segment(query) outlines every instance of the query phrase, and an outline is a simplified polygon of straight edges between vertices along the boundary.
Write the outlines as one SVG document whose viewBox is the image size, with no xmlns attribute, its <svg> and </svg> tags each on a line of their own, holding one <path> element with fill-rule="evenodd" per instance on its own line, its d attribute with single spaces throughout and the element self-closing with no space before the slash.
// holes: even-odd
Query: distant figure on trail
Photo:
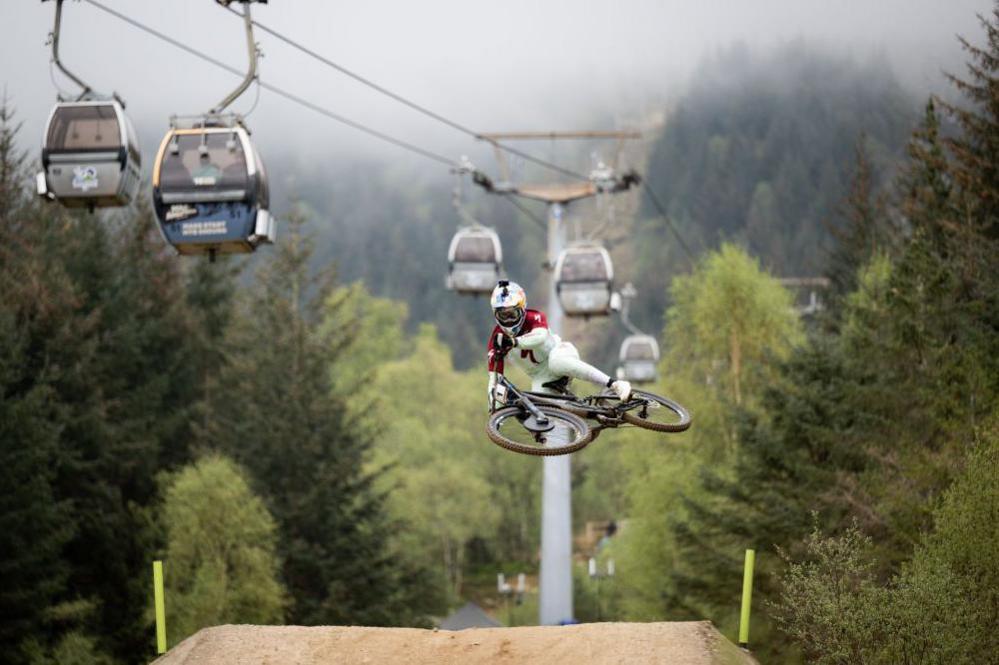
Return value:
<svg viewBox="0 0 999 665">
<path fill-rule="evenodd" d="M 576 378 L 610 389 L 622 400 L 627 400 L 631 393 L 630 382 L 615 380 L 600 370 L 582 361 L 576 348 L 549 330 L 546 317 L 541 311 L 526 308 L 526 291 L 516 283 L 501 280 L 491 294 L 491 305 L 496 323 L 488 341 L 488 402 L 490 411 L 495 409 L 498 401 L 495 391 L 499 375 L 503 373 L 505 361 L 508 357 L 531 378 L 533 392 L 566 391 L 571 379 Z"/>
</svg>

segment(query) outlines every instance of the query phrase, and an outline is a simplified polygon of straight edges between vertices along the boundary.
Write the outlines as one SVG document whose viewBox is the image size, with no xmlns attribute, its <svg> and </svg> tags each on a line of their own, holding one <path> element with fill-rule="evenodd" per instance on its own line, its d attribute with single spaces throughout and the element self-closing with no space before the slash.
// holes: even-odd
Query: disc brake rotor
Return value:
<svg viewBox="0 0 999 665">
<path fill-rule="evenodd" d="M 663 406 L 659 403 L 654 401 L 646 401 L 642 406 L 639 412 L 639 416 L 644 419 L 648 417 L 649 410 L 656 410 L 661 408 Z"/>
<path fill-rule="evenodd" d="M 551 431 L 556 426 L 551 418 L 547 418 L 543 421 L 540 421 L 532 415 L 530 415 L 521 422 L 522 426 L 529 431 L 533 433 L 538 434 Z"/>
</svg>

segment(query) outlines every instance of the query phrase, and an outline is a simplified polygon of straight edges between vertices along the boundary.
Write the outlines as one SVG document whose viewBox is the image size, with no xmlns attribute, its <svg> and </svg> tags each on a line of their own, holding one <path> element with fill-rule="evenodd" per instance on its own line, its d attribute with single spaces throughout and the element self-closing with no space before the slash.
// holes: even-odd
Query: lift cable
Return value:
<svg viewBox="0 0 999 665">
<path fill-rule="evenodd" d="M 318 113 L 379 139 L 451 167 L 458 165 L 455 160 L 384 133 L 347 118 L 285 90 L 263 81 L 258 81 L 258 85 L 263 88 Z M 245 75 L 245 73 L 213 57 L 108 7 L 95 0 L 83 0 L 89 4 L 135 27 L 222 69 L 241 77 Z"/>
<path fill-rule="evenodd" d="M 415 145 L 359 123 L 327 109 L 283 89 L 258 79 L 259 86 L 313 111 L 378 139 L 453 168 L 461 165 L 453 159 Z M 213 65 L 238 76 L 245 76 L 242 71 L 111 8 L 107 7 L 96 0 L 83 0 L 89 4 L 149 34 Z M 695 262 L 694 256 L 653 192 L 648 186 L 644 184 L 643 189 L 671 230 L 692 264 Z M 530 155 L 491 141 L 499 147 L 523 158 L 578 178 L 589 179 L 584 176 L 535 159 Z M 512 196 L 502 196 L 542 227 L 546 227 L 546 223 Z M 281 39 L 286 39 L 254 21 L 253 24 Z M 479 134 L 461 127 L 460 130 L 479 138 Z M 488 179 L 481 171 L 475 173 Z M 358 77 L 351 72 L 350 76 Z"/>
<path fill-rule="evenodd" d="M 547 223 L 540 217 L 519 201 L 514 195 L 504 194 L 502 198 L 508 201 L 536 223 L 544 231 L 547 227 Z"/>
<path fill-rule="evenodd" d="M 642 188 L 660 215 L 672 232 L 686 256 L 693 270 L 696 263 L 696 259 L 671 219 L 647 182 L 643 182 Z"/>
<path fill-rule="evenodd" d="M 386 88 L 363 76 L 331 60 L 254 19 L 252 24 L 258 28 L 324 64 L 370 88 L 424 115 L 476 139 L 486 141 L 497 148 L 536 164 L 572 178 L 582 180 L 589 180 L 588 176 L 568 169 L 497 141 L 441 115 Z M 238 16 L 241 15 L 229 6 L 224 8 Z"/>
</svg>

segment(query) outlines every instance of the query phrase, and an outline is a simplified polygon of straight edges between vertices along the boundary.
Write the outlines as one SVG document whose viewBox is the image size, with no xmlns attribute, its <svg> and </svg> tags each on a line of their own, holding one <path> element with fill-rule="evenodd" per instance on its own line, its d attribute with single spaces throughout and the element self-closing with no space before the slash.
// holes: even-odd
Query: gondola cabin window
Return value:
<svg viewBox="0 0 999 665">
<path fill-rule="evenodd" d="M 633 341 L 626 347 L 625 360 L 648 361 L 657 361 L 657 356 L 655 348 L 649 343 L 643 340 Z"/>
<path fill-rule="evenodd" d="M 573 252 L 567 256 L 563 263 L 560 277 L 562 282 L 589 282 L 606 281 L 608 278 L 604 254 L 598 251 L 590 252 Z"/>
<path fill-rule="evenodd" d="M 457 246 L 454 259 L 456 262 L 473 263 L 492 263 L 496 261 L 494 242 L 491 237 L 467 237 L 461 238 Z"/>
<path fill-rule="evenodd" d="M 92 105 L 70 106 L 59 108 L 52 119 L 48 131 L 46 145 L 50 152 L 116 151 L 121 148 L 121 132 L 114 106 L 109 105 Z"/>
<path fill-rule="evenodd" d="M 174 136 L 164 158 L 160 175 L 160 186 L 165 191 L 244 190 L 248 185 L 246 157 L 241 143 L 237 137 L 228 133 L 212 133 L 205 135 L 191 134 Z"/>
</svg>

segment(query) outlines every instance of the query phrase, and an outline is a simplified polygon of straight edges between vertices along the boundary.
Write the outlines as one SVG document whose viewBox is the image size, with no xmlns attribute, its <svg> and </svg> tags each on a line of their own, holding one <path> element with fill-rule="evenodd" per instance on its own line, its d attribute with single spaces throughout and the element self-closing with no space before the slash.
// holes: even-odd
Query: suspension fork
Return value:
<svg viewBox="0 0 999 665">
<path fill-rule="evenodd" d="M 549 421 L 548 418 L 529 398 L 514 387 L 512 383 L 507 380 L 504 375 L 500 375 L 500 381 L 505 388 L 512 393 L 515 398 L 535 419 L 540 425 L 547 425 Z"/>
</svg>

